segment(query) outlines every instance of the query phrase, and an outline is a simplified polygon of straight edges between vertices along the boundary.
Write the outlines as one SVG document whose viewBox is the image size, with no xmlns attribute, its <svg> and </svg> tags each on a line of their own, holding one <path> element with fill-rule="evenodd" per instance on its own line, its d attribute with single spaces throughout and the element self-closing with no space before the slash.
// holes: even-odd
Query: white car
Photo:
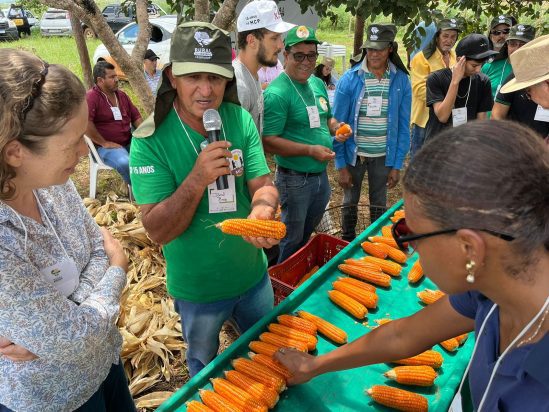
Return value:
<svg viewBox="0 0 549 412">
<path fill-rule="evenodd" d="M 169 61 L 169 56 L 171 36 L 175 29 L 177 24 L 177 16 L 173 15 L 166 15 L 150 20 L 151 27 L 151 35 L 148 48 L 154 51 L 160 58 L 159 63 Z M 118 31 L 115 36 L 126 51 L 131 54 L 137 39 L 138 31 L 138 23 L 132 22 Z M 101 44 L 96 49 L 93 56 L 92 61 L 94 65 L 101 60 L 107 61 L 113 64 L 118 75 L 121 80 L 127 80 L 126 76 L 112 57 L 105 46 Z"/>
<path fill-rule="evenodd" d="M 64 10 L 52 8 L 48 8 L 46 12 L 43 15 L 40 24 L 40 31 L 42 36 L 72 36 L 73 32 L 69 14 L 69 12 Z"/>
</svg>

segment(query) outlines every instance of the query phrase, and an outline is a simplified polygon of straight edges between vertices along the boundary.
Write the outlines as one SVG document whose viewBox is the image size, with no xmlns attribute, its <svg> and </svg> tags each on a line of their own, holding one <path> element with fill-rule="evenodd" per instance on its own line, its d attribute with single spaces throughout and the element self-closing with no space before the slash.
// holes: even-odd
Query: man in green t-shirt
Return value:
<svg viewBox="0 0 549 412">
<path fill-rule="evenodd" d="M 233 319 L 242 333 L 273 308 L 273 292 L 266 270 L 266 258 L 262 248 L 279 243 L 274 239 L 241 237 L 225 235 L 214 226 L 227 218 L 273 219 L 278 203 L 278 193 L 271 180 L 258 133 L 250 114 L 238 105 L 233 68 L 231 64 L 231 43 L 227 33 L 206 22 L 180 23 L 173 34 L 170 53 L 171 63 L 163 72 L 155 103 L 155 111 L 134 134 L 130 160 L 130 171 L 134 195 L 141 208 L 143 225 L 152 239 L 162 245 L 167 264 L 167 290 L 174 297 L 176 309 L 182 318 L 183 337 L 188 346 L 186 356 L 189 372 L 192 377 L 216 356 L 218 349 L 220 329 L 226 320 Z M 208 142 L 203 118 L 207 109 L 217 109 L 221 120 L 219 140 Z M 220 177 L 226 179 L 225 187 L 215 184 Z"/>
<path fill-rule="evenodd" d="M 264 93 L 264 115 L 263 144 L 266 152 L 273 153 L 277 167 L 275 182 L 280 194 L 282 214 L 282 221 L 287 225 L 287 235 L 280 243 L 280 253 L 278 261 L 282 262 L 304 245 L 322 218 L 331 193 L 326 168 L 329 161 L 336 155 L 332 150 L 332 138 L 340 124 L 332 115 L 325 86 L 322 80 L 312 75 L 316 65 L 318 40 L 313 29 L 305 26 L 291 28 L 285 39 L 285 71 L 269 84 Z M 352 134 L 348 133 L 337 137 L 343 142 Z"/>
</svg>

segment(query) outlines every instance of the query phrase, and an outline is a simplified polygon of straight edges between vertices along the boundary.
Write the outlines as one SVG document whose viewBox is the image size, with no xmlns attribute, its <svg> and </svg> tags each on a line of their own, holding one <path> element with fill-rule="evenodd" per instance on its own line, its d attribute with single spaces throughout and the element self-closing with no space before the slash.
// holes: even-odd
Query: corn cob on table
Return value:
<svg viewBox="0 0 549 412">
<path fill-rule="evenodd" d="M 394 212 L 402 208 L 402 200 L 361 234 L 336 256 L 323 266 L 261 321 L 243 335 L 196 376 L 159 407 L 159 412 L 193 410 L 191 401 L 200 401 L 199 392 L 215 390 L 210 379 L 224 378 L 227 371 L 234 369 L 230 363 L 237 358 L 249 358 L 250 342 L 259 340 L 261 335 L 277 328 L 272 326 L 280 315 L 294 314 L 299 310 L 310 312 L 330 322 L 347 333 L 350 342 L 370 331 L 379 324 L 387 322 L 386 318 L 397 319 L 416 312 L 426 305 L 418 299 L 417 293 L 426 289 L 437 290 L 436 285 L 424 277 L 414 283 L 408 282 L 408 275 L 418 258 L 416 254 L 407 257 L 399 277 L 392 274 L 389 288 L 376 285 L 378 300 L 376 308 L 369 308 L 364 319 L 355 318 L 329 300 L 329 292 L 333 290 L 333 283 L 346 276 L 338 267 L 347 259 L 359 259 L 367 255 L 361 244 L 367 241 L 369 237 L 383 236 L 381 227 L 390 225 Z M 373 401 L 366 393 L 368 389 L 380 385 L 403 389 L 423 396 L 427 399 L 430 411 L 447 411 L 471 354 L 474 341 L 472 334 L 466 341 L 456 339 L 463 345 L 450 351 L 437 344 L 432 349 L 442 355 L 443 362 L 442 367 L 438 368 L 434 386 L 409 386 L 397 382 L 393 370 L 401 365 L 396 363 L 372 365 L 351 370 L 322 375 L 305 384 L 291 387 L 281 393 L 273 411 L 354 411 L 360 410 L 387 411 L 392 410 Z M 332 350 L 338 345 L 319 334 L 314 354 L 322 354 Z"/>
</svg>

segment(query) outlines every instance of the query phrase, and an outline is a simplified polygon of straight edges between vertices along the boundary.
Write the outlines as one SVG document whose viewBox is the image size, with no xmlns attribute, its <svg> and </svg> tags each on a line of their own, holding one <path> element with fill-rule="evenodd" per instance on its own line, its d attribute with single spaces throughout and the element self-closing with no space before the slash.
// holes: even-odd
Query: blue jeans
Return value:
<svg viewBox="0 0 549 412">
<path fill-rule="evenodd" d="M 127 184 L 131 184 L 130 180 L 129 171 L 129 155 L 130 145 L 122 148 L 110 149 L 101 147 L 97 147 L 97 151 L 100 157 L 105 164 L 115 169 L 122 177 Z"/>
<path fill-rule="evenodd" d="M 201 371 L 217 354 L 219 346 L 219 334 L 224 322 L 230 319 L 234 321 L 240 332 L 244 332 L 252 326 L 274 307 L 274 298 L 273 291 L 269 276 L 265 274 L 257 284 L 243 294 L 233 298 L 207 303 L 196 303 L 178 299 L 174 300 L 175 309 L 181 317 L 183 338 L 187 344 L 186 358 L 188 370 L 191 377 Z"/>
<path fill-rule="evenodd" d="M 387 179 L 391 168 L 385 166 L 385 156 L 381 157 L 363 157 L 357 156 L 356 166 L 346 165 L 352 177 L 353 184 L 351 188 L 344 189 L 344 196 L 343 203 L 346 207 L 342 207 L 342 237 L 344 240 L 351 241 L 356 237 L 357 211 L 356 205 L 359 203 L 364 175 L 368 173 L 369 200 L 370 208 L 370 221 L 373 222 L 379 218 L 386 210 L 387 194 Z"/>
<path fill-rule="evenodd" d="M 410 155 L 412 159 L 418 151 L 420 150 L 424 143 L 425 137 L 425 128 L 414 124 L 413 127 L 411 137 L 411 144 Z"/>
<path fill-rule="evenodd" d="M 299 174 L 295 172 L 284 172 L 278 169 L 275 178 L 275 184 L 279 192 L 281 207 L 281 219 L 287 228 L 287 235 L 279 244 L 280 248 L 279 263 L 285 260 L 307 243 L 312 233 L 321 220 L 323 216 L 331 194 L 331 190 L 326 171 L 316 175 Z"/>
</svg>

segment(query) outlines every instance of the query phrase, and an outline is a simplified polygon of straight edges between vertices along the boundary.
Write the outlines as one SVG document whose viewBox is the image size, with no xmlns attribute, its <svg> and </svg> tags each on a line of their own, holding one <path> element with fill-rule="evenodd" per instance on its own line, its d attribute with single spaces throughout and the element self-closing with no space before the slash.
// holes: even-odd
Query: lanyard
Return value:
<svg viewBox="0 0 549 412">
<path fill-rule="evenodd" d="M 107 95 L 100 90 L 100 92 L 105 98 L 109 106 L 110 107 L 112 108 L 113 107 L 108 98 Z M 119 107 L 119 104 L 118 99 L 116 93 L 114 93 L 115 99 L 116 104 L 115 107 Z"/>
<path fill-rule="evenodd" d="M 466 101 L 464 106 L 466 109 L 467 105 L 469 96 L 471 87 L 472 79 L 471 75 L 470 77 L 469 75 L 469 82 L 467 94 L 464 96 L 459 96 L 457 92 L 456 91 L 456 96 L 457 98 L 461 98 L 466 97 Z M 455 107 L 455 102 L 454 104 L 454 109 Z"/>
<path fill-rule="evenodd" d="M 499 92 L 500 89 L 503 81 L 504 80 L 503 77 L 507 63 L 509 60 L 509 58 L 507 58 L 504 63 L 503 69 L 502 69 L 499 81 L 499 83 L 496 89 Z"/>
<path fill-rule="evenodd" d="M 305 107 L 309 107 L 300 93 L 289 76 L 288 76 L 286 72 L 283 72 L 286 76 L 290 82 L 294 89 L 297 93 L 301 99 L 305 106 Z M 307 81 L 307 85 L 311 91 L 313 95 L 314 102 L 314 106 L 316 106 L 316 96 L 313 89 L 310 86 Z"/>
<path fill-rule="evenodd" d="M 389 80 L 382 77 L 378 82 L 381 86 L 381 98 L 383 102 L 383 94 L 385 86 L 383 83 L 384 80 Z M 365 79 L 364 82 L 365 89 L 367 94 L 367 98 L 369 99 L 370 95 L 369 90 L 367 84 L 367 80 L 369 80 L 370 79 Z M 386 75 L 389 71 L 389 69 L 387 66 L 387 69 L 385 73 Z M 373 73 L 369 72 L 367 72 L 371 74 Z M 374 78 L 378 79 L 376 78 L 374 74 Z"/>
</svg>

